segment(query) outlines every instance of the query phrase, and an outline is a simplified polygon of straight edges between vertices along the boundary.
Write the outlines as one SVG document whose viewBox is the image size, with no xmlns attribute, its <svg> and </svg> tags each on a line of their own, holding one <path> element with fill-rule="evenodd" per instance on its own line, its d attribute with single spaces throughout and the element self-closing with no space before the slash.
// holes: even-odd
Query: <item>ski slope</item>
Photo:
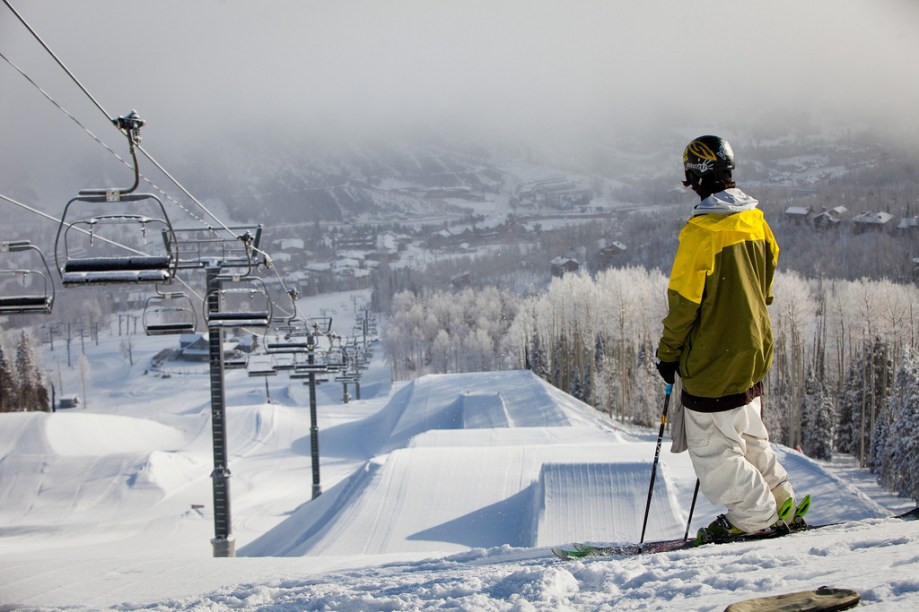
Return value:
<svg viewBox="0 0 919 612">
<path fill-rule="evenodd" d="M 777 449 L 798 491 L 813 494 L 812 522 L 859 520 L 856 524 L 768 542 L 630 559 L 560 563 L 548 554 L 548 547 L 576 540 L 638 541 L 657 433 L 615 423 L 525 371 L 426 376 L 411 382 L 392 383 L 378 353 L 362 383 L 363 399 L 342 404 L 339 384 L 320 385 L 319 414 L 322 495 L 311 500 L 309 397 L 304 386 L 281 375 L 269 380 L 271 402 L 266 401 L 265 382 L 234 370 L 226 374 L 231 507 L 237 558 L 212 559 L 211 442 L 207 364 L 167 362 L 168 378 L 149 370 L 150 358 L 175 340 L 135 337 L 134 366 L 123 361 L 115 332 L 86 347 L 92 374 L 84 407 L 52 414 L 18 413 L 0 415 L 0 606 L 95 609 L 410 609 L 445 607 L 462 609 L 665 608 L 719 609 L 742 596 L 815 587 L 836 580 L 869 590 L 875 602 L 892 608 L 919 603 L 919 580 L 912 577 L 919 525 L 881 521 L 880 517 L 912 505 L 879 492 L 860 472 L 819 464 L 790 449 Z M 646 539 L 683 536 L 695 479 L 686 454 L 671 455 L 667 439 L 660 459 Z M 45 349 L 45 363 L 68 390 L 77 388 L 78 373 L 61 365 L 61 352 Z M 720 511 L 700 497 L 695 509 L 694 527 L 707 523 Z M 323 307 L 348 316 L 345 295 Z"/>
</svg>

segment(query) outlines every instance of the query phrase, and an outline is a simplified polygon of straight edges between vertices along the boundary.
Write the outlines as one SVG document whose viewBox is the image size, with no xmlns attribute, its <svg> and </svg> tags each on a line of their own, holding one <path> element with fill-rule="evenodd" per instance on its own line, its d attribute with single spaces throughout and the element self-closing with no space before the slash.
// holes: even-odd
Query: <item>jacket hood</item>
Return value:
<svg viewBox="0 0 919 612">
<path fill-rule="evenodd" d="M 759 201 L 737 188 L 731 188 L 711 195 L 704 199 L 693 208 L 692 216 L 712 213 L 717 214 L 726 215 L 753 209 L 757 208 Z"/>
</svg>

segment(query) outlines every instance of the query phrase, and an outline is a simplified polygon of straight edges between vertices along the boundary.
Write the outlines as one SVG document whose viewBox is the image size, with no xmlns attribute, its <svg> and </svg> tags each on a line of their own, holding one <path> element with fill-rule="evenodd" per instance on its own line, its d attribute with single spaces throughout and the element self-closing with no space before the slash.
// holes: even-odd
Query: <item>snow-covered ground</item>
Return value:
<svg viewBox="0 0 919 612">
<path fill-rule="evenodd" d="M 844 461 L 826 466 L 785 448 L 778 449 L 798 491 L 814 495 L 810 522 L 857 521 L 776 540 L 639 557 L 563 562 L 552 557 L 547 547 L 577 540 L 638 541 L 657 433 L 616 424 L 523 371 L 430 376 L 408 383 L 391 383 L 378 349 L 362 382 L 362 400 L 341 403 L 341 386 L 332 382 L 318 387 L 322 495 L 312 501 L 308 389 L 283 374 L 269 379 L 271 402 L 266 402 L 264 380 L 236 370 L 227 373 L 227 420 L 235 558 L 213 558 L 210 401 L 206 364 L 167 363 L 168 379 L 149 370 L 151 357 L 178 342 L 171 337 L 134 337 L 134 367 L 125 362 L 116 328 L 84 346 L 91 368 L 85 407 L 49 414 L 0 414 L 0 609 L 341 610 L 721 609 L 735 600 L 831 585 L 860 590 L 863 606 L 894 610 L 919 608 L 919 525 L 880 518 L 913 505 L 880 490 L 867 474 Z M 687 456 L 668 453 L 669 439 L 662 452 L 646 539 L 682 537 L 695 481 Z M 65 348 L 44 346 L 44 360 L 50 376 L 69 393 L 81 392 L 78 368 L 67 369 Z M 301 312 L 328 312 L 344 330 L 353 324 L 352 298 L 346 294 L 305 301 Z M 720 511 L 701 498 L 695 509 L 693 528 L 709 522 Z"/>
</svg>

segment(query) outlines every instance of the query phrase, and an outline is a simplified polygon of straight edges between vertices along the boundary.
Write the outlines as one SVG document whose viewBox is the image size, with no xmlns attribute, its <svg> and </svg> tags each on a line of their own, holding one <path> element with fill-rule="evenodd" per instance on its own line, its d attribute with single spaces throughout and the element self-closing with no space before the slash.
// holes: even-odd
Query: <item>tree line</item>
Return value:
<svg viewBox="0 0 919 612">
<path fill-rule="evenodd" d="M 19 334 L 12 351 L 0 341 L 0 412 L 51 411 L 50 399 L 44 374 L 33 337 L 23 329 Z"/>
<path fill-rule="evenodd" d="M 630 267 L 607 270 L 596 275 L 570 274 L 553 280 L 543 292 L 526 298 L 506 289 L 439 291 L 424 295 L 406 291 L 395 295 L 383 343 L 394 376 L 401 380 L 429 373 L 528 368 L 545 380 L 615 418 L 649 426 L 659 422 L 664 389 L 654 366 L 654 353 L 665 313 L 667 277 L 657 269 Z M 776 302 L 770 307 L 775 341 L 774 365 L 765 382 L 764 417 L 774 440 L 818 459 L 830 460 L 834 452 L 852 454 L 863 465 L 877 472 L 881 481 L 903 495 L 918 497 L 919 435 L 916 413 L 919 395 L 919 288 L 887 281 L 806 279 L 796 272 L 778 272 L 775 283 Z"/>
</svg>

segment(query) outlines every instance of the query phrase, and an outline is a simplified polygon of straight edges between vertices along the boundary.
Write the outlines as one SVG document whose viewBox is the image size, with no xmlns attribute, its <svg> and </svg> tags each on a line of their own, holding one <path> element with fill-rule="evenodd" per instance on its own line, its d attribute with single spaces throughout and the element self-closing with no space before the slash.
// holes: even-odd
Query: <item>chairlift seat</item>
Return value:
<svg viewBox="0 0 919 612">
<path fill-rule="evenodd" d="M 0 242 L 0 253 L 4 253 L 4 260 L 7 253 L 19 253 L 32 252 L 34 257 L 40 264 L 41 268 L 5 268 L 0 265 L 0 279 L 3 283 L 0 293 L 0 314 L 51 314 L 54 300 L 54 287 L 50 280 L 50 269 L 40 249 L 26 240 Z M 44 291 L 33 288 L 25 292 L 20 292 L 17 287 L 6 282 L 14 278 L 20 279 L 23 286 L 32 286 L 35 279 L 43 287 Z"/>
<path fill-rule="evenodd" d="M 40 313 L 46 314 L 51 312 L 52 302 L 51 296 L 47 295 L 20 295 L 16 296 L 0 296 L 0 314 L 17 314 Z"/>
<path fill-rule="evenodd" d="M 268 311 L 244 312 L 218 312 L 207 312 L 207 324 L 209 328 L 242 327 L 266 327 L 269 325 L 271 316 Z"/>
<path fill-rule="evenodd" d="M 63 286 L 107 284 L 140 283 L 167 283 L 172 279 L 173 271 L 170 257 L 148 256 L 133 256 L 129 257 L 98 257 L 70 259 L 62 266 L 61 278 Z"/>
<path fill-rule="evenodd" d="M 65 273 L 94 272 L 108 272 L 162 270 L 168 272 L 172 266 L 170 257 L 159 256 L 141 256 L 137 255 L 126 257 L 96 257 L 68 259 L 62 268 Z"/>
<path fill-rule="evenodd" d="M 227 358 L 224 362 L 224 369 L 228 370 L 235 369 L 243 369 L 247 367 L 248 363 L 246 359 Z"/>
<path fill-rule="evenodd" d="M 180 323 L 161 323 L 163 324 L 152 323 L 145 326 L 146 335 L 173 335 L 194 332 L 196 327 L 194 322 L 182 322 Z"/>
<path fill-rule="evenodd" d="M 303 341 L 283 341 L 279 342 L 265 342 L 265 351 L 269 353 L 299 353 L 308 352 L 312 346 L 310 343 Z"/>
</svg>

